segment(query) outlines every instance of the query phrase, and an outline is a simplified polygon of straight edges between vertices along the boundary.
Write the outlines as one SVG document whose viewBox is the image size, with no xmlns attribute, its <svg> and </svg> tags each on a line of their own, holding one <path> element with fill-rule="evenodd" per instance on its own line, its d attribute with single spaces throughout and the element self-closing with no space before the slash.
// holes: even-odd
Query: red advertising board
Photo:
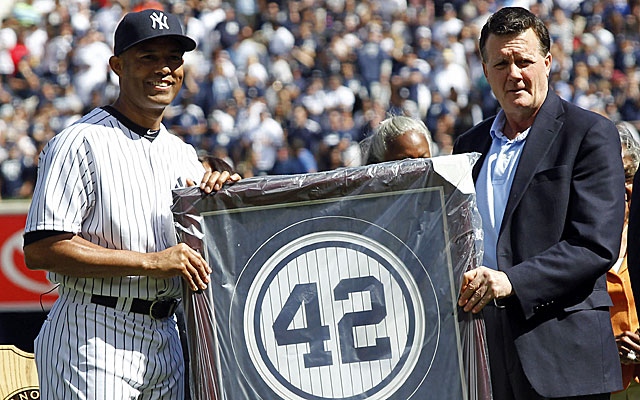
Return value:
<svg viewBox="0 0 640 400">
<path fill-rule="evenodd" d="M 23 248 L 23 234 L 29 202 L 0 202 L 0 311 L 39 311 L 50 309 L 57 296 L 57 290 L 52 290 L 53 286 L 46 278 L 44 271 L 32 271 L 26 268 L 24 260 Z"/>
</svg>

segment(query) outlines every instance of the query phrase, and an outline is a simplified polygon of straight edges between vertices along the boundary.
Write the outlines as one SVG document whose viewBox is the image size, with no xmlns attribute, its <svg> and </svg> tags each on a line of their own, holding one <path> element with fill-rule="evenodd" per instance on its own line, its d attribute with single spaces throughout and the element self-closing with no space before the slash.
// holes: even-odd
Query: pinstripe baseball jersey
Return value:
<svg viewBox="0 0 640 400">
<path fill-rule="evenodd" d="M 176 244 L 171 209 L 173 188 L 185 185 L 187 178 L 199 183 L 205 171 L 198 159 L 194 148 L 168 132 L 164 126 L 156 133 L 149 133 L 110 107 L 95 109 L 50 140 L 40 155 L 37 181 L 24 232 L 48 230 L 70 232 L 105 248 L 128 250 L 145 253 L 161 251 Z M 100 278 L 76 278 L 49 271 L 48 280 L 79 292 L 111 296 L 150 299 L 181 296 L 180 277 L 161 279 L 143 276 Z"/>
</svg>

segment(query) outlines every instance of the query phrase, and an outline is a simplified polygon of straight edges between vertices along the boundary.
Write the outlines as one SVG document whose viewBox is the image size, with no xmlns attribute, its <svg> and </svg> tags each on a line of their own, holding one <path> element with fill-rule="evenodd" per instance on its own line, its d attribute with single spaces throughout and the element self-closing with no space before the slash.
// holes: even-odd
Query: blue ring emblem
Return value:
<svg viewBox="0 0 640 400">
<path fill-rule="evenodd" d="M 422 298 L 415 282 L 406 265 L 388 249 L 372 239 L 350 232 L 333 231 L 308 234 L 294 244 L 276 251 L 266 262 L 251 284 L 245 307 L 245 337 L 250 355 L 260 376 L 275 393 L 286 399 L 323 400 L 387 399 L 400 387 L 411 373 L 420 356 L 425 333 Z"/>
</svg>

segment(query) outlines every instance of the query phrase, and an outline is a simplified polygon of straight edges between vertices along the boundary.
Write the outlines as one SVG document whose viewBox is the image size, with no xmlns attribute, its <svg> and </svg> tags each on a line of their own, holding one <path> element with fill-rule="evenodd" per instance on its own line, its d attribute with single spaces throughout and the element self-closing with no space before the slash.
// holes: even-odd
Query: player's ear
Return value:
<svg viewBox="0 0 640 400">
<path fill-rule="evenodd" d="M 122 69 L 122 60 L 120 57 L 116 56 L 111 56 L 109 60 L 109 64 L 112 70 L 119 76 L 120 76 Z"/>
</svg>

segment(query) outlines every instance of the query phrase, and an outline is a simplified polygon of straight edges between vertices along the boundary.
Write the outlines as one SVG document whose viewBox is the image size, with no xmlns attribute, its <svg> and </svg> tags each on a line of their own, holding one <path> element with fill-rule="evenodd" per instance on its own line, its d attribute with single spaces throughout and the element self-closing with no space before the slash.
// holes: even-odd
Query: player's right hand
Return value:
<svg viewBox="0 0 640 400">
<path fill-rule="evenodd" d="M 190 289 L 194 291 L 206 289 L 209 282 L 209 275 L 212 271 L 211 269 L 200 253 L 183 243 L 174 246 L 159 252 L 153 253 L 149 253 L 148 275 L 156 277 L 166 277 L 181 276 Z"/>
</svg>

